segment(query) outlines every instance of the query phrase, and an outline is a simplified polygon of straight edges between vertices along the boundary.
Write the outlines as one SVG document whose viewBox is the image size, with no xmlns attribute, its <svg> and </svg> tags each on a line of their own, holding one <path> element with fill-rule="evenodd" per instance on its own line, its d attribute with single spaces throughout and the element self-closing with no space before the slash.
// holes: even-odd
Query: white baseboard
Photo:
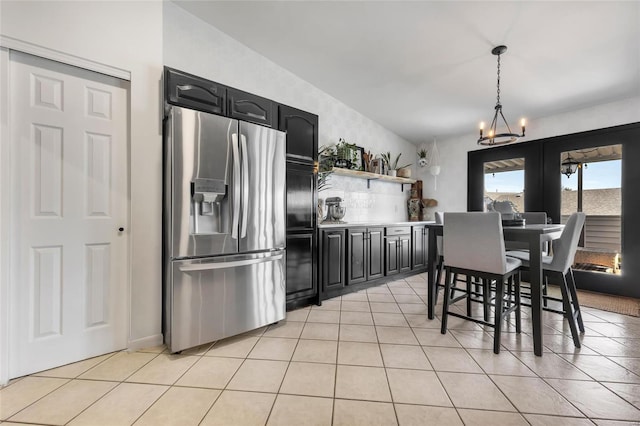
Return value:
<svg viewBox="0 0 640 426">
<path fill-rule="evenodd" d="M 129 340 L 127 350 L 130 351 L 135 351 L 141 349 L 153 347 L 162 345 L 164 343 L 163 334 L 158 334 L 149 336 L 134 340 Z"/>
</svg>

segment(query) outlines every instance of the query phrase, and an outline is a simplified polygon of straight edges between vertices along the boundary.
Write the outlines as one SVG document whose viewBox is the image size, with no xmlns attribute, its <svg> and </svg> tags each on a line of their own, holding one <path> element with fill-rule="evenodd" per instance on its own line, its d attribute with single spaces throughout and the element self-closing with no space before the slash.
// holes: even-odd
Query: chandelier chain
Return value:
<svg viewBox="0 0 640 426">
<path fill-rule="evenodd" d="M 500 56 L 502 55 L 498 54 L 497 63 L 497 105 L 500 105 Z"/>
</svg>

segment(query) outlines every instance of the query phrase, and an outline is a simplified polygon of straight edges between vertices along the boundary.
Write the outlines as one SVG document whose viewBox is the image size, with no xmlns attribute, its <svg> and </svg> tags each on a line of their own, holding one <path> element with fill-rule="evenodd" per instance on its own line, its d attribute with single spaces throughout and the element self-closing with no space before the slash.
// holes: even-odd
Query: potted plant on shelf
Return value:
<svg viewBox="0 0 640 426">
<path fill-rule="evenodd" d="M 417 153 L 418 159 L 418 164 L 421 166 L 419 167 L 423 167 L 427 166 L 428 162 L 427 156 L 428 152 L 425 148 L 421 148 Z"/>
<path fill-rule="evenodd" d="M 317 170 L 317 188 L 318 192 L 325 190 L 330 188 L 329 182 L 329 178 L 333 172 L 333 168 L 335 163 L 336 157 L 335 146 L 322 146 L 319 151 Z M 324 203 L 325 199 L 318 197 L 317 213 L 318 217 L 318 222 L 322 222 L 325 218 Z"/>
<path fill-rule="evenodd" d="M 342 138 L 340 138 L 338 144 L 336 144 L 335 151 L 336 158 L 334 166 L 337 167 L 351 169 L 357 158 L 357 146 L 348 142 Z"/>
<path fill-rule="evenodd" d="M 392 157 L 390 152 L 382 153 L 381 156 L 386 165 L 388 170 L 387 175 L 396 177 L 398 169 L 403 169 L 411 165 L 407 164 L 398 167 L 398 162 L 401 156 L 401 152 L 396 156 L 394 161 L 390 161 Z"/>
</svg>

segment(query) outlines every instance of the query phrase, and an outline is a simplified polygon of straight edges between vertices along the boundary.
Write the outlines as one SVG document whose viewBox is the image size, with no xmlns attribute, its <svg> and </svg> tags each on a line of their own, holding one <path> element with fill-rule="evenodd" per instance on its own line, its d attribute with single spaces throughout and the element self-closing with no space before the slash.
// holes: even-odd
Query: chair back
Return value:
<svg viewBox="0 0 640 426">
<path fill-rule="evenodd" d="M 546 212 L 524 212 L 519 215 L 524 219 L 527 225 L 536 224 L 546 224 L 547 218 Z M 507 251 L 512 250 L 528 250 L 528 243 L 517 242 L 513 241 L 506 241 L 505 246 Z M 545 244 L 545 252 L 548 251 Z"/>
<path fill-rule="evenodd" d="M 520 216 L 524 219 L 526 224 L 546 224 L 547 222 L 547 213 L 545 212 L 525 212 L 520 214 Z"/>
<path fill-rule="evenodd" d="M 439 256 L 443 256 L 443 241 L 441 236 L 437 236 L 436 240 L 437 250 L 437 255 Z M 435 223 L 438 224 L 444 224 L 444 213 L 442 212 L 437 211 L 436 213 L 435 211 Z"/>
<path fill-rule="evenodd" d="M 578 246 L 580 235 L 586 219 L 586 214 L 582 212 L 572 213 L 565 226 L 559 239 L 553 241 L 553 257 L 550 264 L 544 266 L 545 269 L 565 273 L 567 272 L 573 263 Z"/>
<path fill-rule="evenodd" d="M 468 213 L 444 213 L 444 224 L 443 243 L 444 249 L 444 261 L 447 266 L 503 275 L 507 271 L 504 240 L 500 212 L 470 212 Z"/>
</svg>

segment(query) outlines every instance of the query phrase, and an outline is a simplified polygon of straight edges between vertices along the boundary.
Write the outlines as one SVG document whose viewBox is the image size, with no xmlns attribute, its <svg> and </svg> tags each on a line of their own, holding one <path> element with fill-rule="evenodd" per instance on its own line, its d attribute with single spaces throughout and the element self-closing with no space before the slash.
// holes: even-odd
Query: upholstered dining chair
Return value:
<svg viewBox="0 0 640 426">
<path fill-rule="evenodd" d="M 441 332 L 446 335 L 447 327 L 447 319 L 449 315 L 455 316 L 494 328 L 494 353 L 499 353 L 502 324 L 506 316 L 515 310 L 516 320 L 516 332 L 521 332 L 520 293 L 520 260 L 506 257 L 500 212 L 473 212 L 469 213 L 444 213 L 443 249 L 445 269 L 445 285 Z M 496 289 L 494 304 L 495 308 L 494 321 L 490 323 L 486 317 L 482 320 L 471 317 L 469 310 L 471 295 L 471 277 L 477 277 L 488 283 L 495 281 Z M 450 305 L 461 299 L 461 297 L 454 298 L 452 290 L 457 283 L 451 278 L 455 273 L 467 275 L 466 291 L 467 307 L 467 316 L 450 310 Z M 505 281 L 514 286 L 515 298 L 505 297 Z M 486 302 L 489 295 L 486 291 L 484 297 Z"/>
<path fill-rule="evenodd" d="M 571 214 L 566 224 L 559 239 L 553 241 L 552 249 L 553 256 L 542 256 L 542 265 L 546 285 L 549 275 L 555 275 L 559 280 L 559 284 L 562 296 L 561 300 L 550 296 L 543 296 L 547 299 L 563 302 L 563 311 L 545 308 L 546 310 L 563 314 L 568 321 L 575 347 L 580 348 L 581 344 L 579 337 L 578 329 L 583 333 L 584 327 L 575 285 L 572 267 L 578 246 L 580 235 L 586 219 L 585 213 L 580 212 Z M 519 259 L 526 269 L 529 265 L 529 253 L 522 251 L 508 251 L 507 256 Z"/>
</svg>

